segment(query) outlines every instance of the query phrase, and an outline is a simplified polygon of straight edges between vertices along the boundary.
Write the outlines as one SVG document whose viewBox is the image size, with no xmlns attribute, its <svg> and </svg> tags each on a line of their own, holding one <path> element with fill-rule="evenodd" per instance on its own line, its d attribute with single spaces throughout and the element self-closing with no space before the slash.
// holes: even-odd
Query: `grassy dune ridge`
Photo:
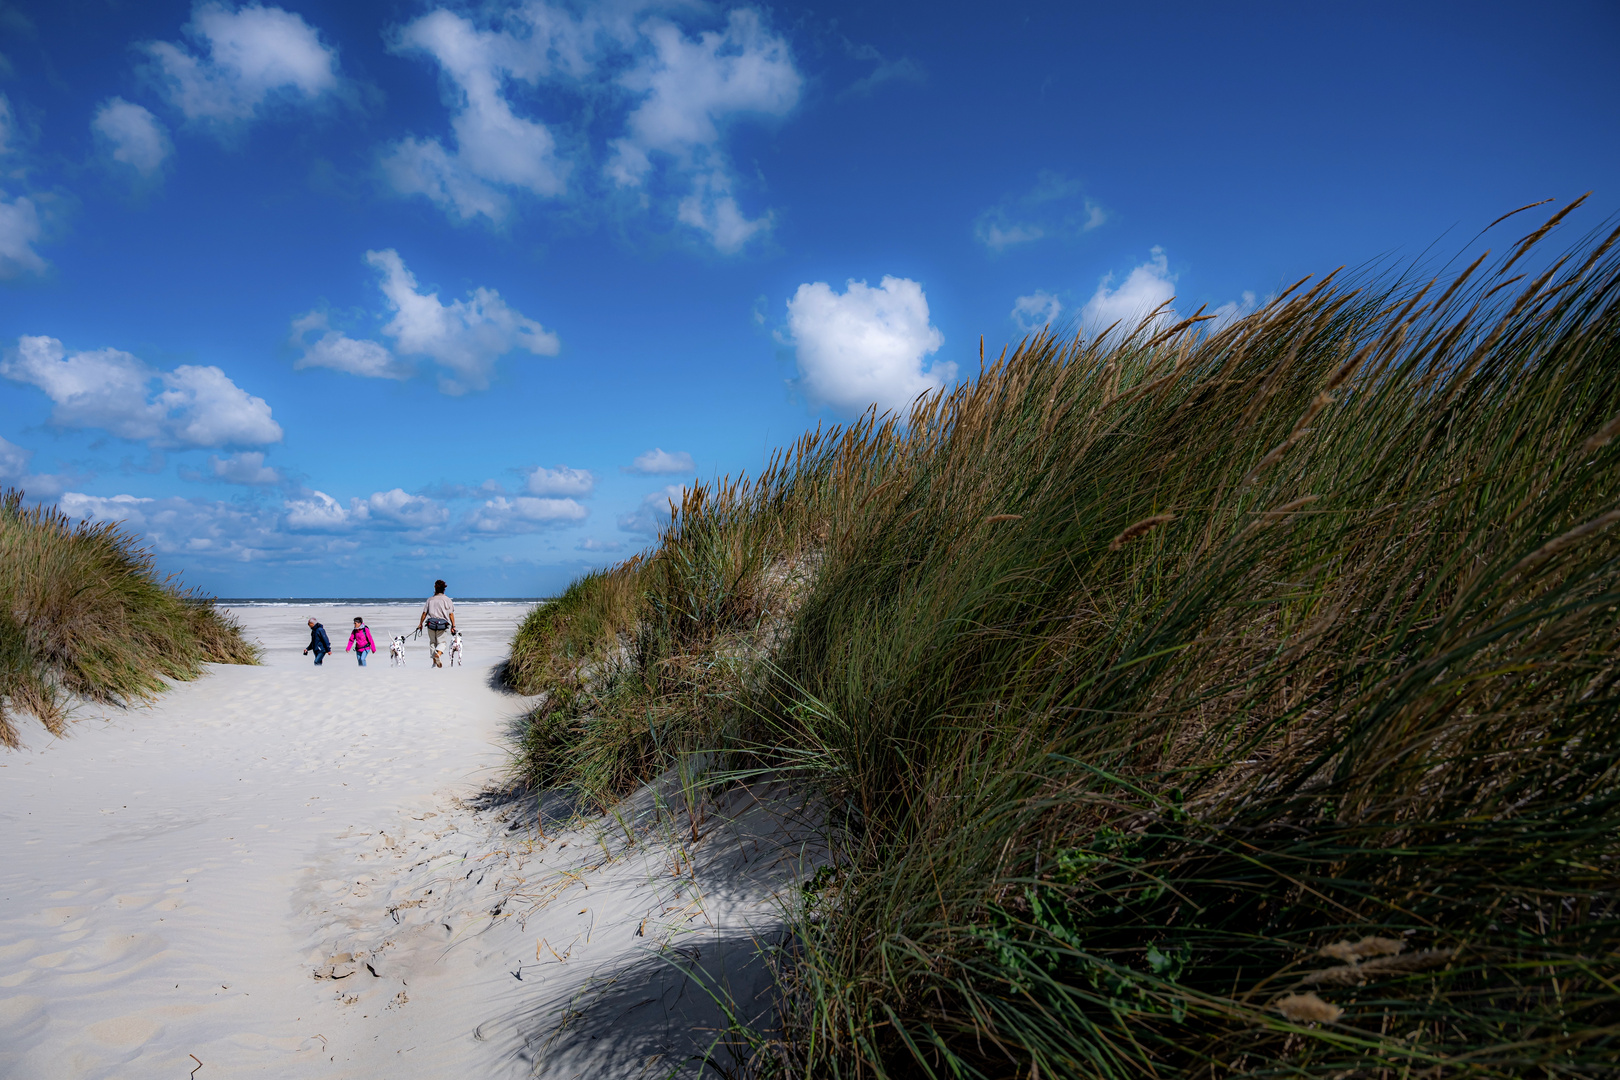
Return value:
<svg viewBox="0 0 1620 1080">
<path fill-rule="evenodd" d="M 22 508 L 22 492 L 9 490 L 0 495 L 0 744 L 18 746 L 17 713 L 32 713 L 54 734 L 64 734 L 71 699 L 122 705 L 157 695 L 165 688 L 165 679 L 189 680 L 201 674 L 204 662 L 257 664 L 259 650 L 245 641 L 233 619 L 217 610 L 212 600 L 183 589 L 175 580 L 157 577 L 150 554 L 140 547 L 138 539 L 113 524 L 74 523 L 54 507 Z"/>
<path fill-rule="evenodd" d="M 573 783 L 604 801 L 691 749 L 722 749 L 734 767 L 792 773 L 822 789 L 841 835 L 838 870 L 807 885 L 783 969 L 786 1039 L 753 1043 L 759 1069 L 803 1076 L 1615 1076 L 1620 1053 L 1620 273 L 1612 232 L 1525 269 L 1553 222 L 1433 281 L 1373 276 L 1305 282 L 1233 325 L 1029 339 L 954 392 L 919 401 L 904 423 L 887 416 L 805 436 L 756 478 L 693 487 L 650 555 L 587 577 L 531 618 L 514 642 L 514 671 L 549 698 L 532 716 L 522 761 L 532 783 Z"/>
</svg>

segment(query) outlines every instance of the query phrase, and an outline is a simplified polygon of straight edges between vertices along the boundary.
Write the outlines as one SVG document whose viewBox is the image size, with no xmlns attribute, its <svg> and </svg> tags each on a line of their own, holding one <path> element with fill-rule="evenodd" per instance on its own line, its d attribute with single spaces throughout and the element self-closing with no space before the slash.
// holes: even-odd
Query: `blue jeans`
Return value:
<svg viewBox="0 0 1620 1080">
<path fill-rule="evenodd" d="M 314 649 L 315 656 L 314 663 L 317 666 L 321 666 L 324 656 L 328 654 L 328 650 Z"/>
<path fill-rule="evenodd" d="M 366 666 L 367 662 L 367 651 L 362 649 L 357 652 L 358 665 L 362 667 Z"/>
</svg>

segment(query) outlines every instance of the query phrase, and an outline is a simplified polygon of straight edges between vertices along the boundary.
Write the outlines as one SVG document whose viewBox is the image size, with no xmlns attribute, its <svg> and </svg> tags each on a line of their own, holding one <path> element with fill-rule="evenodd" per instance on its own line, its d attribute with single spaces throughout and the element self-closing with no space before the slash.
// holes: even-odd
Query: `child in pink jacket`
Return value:
<svg viewBox="0 0 1620 1080">
<path fill-rule="evenodd" d="M 345 651 L 356 650 L 359 666 L 366 666 L 368 651 L 373 653 L 377 651 L 376 645 L 369 628 L 364 625 L 363 617 L 354 617 L 354 627 L 348 640 Z"/>
</svg>

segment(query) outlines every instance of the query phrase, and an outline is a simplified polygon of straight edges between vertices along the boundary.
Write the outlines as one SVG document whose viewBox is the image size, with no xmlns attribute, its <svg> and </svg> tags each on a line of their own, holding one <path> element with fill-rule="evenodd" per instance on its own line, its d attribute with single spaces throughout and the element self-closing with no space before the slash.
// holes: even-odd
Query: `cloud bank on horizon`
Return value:
<svg viewBox="0 0 1620 1080">
<path fill-rule="evenodd" d="M 1286 27 L 1256 14 L 1177 9 L 1178 37 L 1135 10 L 1037 10 L 1010 36 L 1003 12 L 967 12 L 952 20 L 846 3 L 797 13 L 751 3 L 505 1 L 312 7 L 259 0 L 202 0 L 182 9 L 127 5 L 86 21 L 69 6 L 6 7 L 0 30 L 0 479 L 88 521 L 125 521 L 148 538 L 161 563 L 222 592 L 398 592 L 396 576 L 457 567 L 486 593 L 554 591 L 576 572 L 647 544 L 697 478 L 751 470 L 810 426 L 909 406 L 972 377 L 978 353 L 1038 332 L 1128 335 L 1203 311 L 1222 326 L 1302 274 L 1425 248 L 1458 222 L 1484 224 L 1514 206 L 1620 179 L 1620 148 L 1588 136 L 1620 122 L 1620 78 L 1598 44 L 1620 37 L 1620 14 L 1598 9 L 1480 21 L 1465 42 L 1442 11 L 1412 13 L 1397 43 L 1375 23 L 1308 13 Z M 1218 101 L 1245 122 L 1166 131 L 1166 118 Z M 1436 84 L 1457 94 L 1441 129 L 1422 119 Z M 1326 88 L 1308 101 L 1278 92 L 1308 77 Z M 1568 77 L 1556 85 L 1524 75 L 1554 62 Z M 1075 65 L 1072 41 L 1112 42 Z M 1429 59 L 1421 77 L 1399 58 L 1416 47 Z M 1531 108 L 1537 124 L 1501 123 Z"/>
</svg>

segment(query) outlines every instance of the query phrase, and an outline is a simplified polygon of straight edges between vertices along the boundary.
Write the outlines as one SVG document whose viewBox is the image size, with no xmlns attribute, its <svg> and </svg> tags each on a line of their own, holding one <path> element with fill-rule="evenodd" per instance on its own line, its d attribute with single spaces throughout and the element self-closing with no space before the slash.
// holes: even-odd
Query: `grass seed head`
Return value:
<svg viewBox="0 0 1620 1080">
<path fill-rule="evenodd" d="M 1338 1021 L 1345 1011 L 1341 1008 L 1325 1001 L 1313 992 L 1284 995 L 1274 1003 L 1274 1007 L 1287 1019 L 1297 1023 L 1332 1023 Z"/>
<path fill-rule="evenodd" d="M 1140 520 L 1128 527 L 1115 537 L 1108 547 L 1112 551 L 1117 551 L 1126 545 L 1144 536 L 1159 526 L 1175 520 L 1175 515 L 1171 513 L 1164 513 Z"/>
</svg>

